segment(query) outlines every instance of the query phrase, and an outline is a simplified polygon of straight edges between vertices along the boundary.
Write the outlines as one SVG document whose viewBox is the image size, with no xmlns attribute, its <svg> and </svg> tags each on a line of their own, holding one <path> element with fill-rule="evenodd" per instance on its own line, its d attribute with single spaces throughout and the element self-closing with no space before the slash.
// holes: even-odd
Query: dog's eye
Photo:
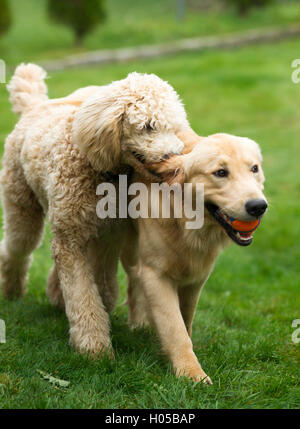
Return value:
<svg viewBox="0 0 300 429">
<path fill-rule="evenodd" d="M 259 169 L 258 165 L 254 165 L 251 169 L 251 170 L 253 173 L 257 173 L 259 170 Z"/>
<path fill-rule="evenodd" d="M 224 169 L 220 169 L 216 171 L 213 174 L 214 176 L 222 178 L 227 177 L 229 173 L 228 172 L 228 171 Z"/>
</svg>

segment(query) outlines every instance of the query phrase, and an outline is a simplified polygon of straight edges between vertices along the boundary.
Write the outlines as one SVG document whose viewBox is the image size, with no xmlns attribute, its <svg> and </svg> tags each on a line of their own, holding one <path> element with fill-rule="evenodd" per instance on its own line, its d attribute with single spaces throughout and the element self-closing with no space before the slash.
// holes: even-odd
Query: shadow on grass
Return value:
<svg viewBox="0 0 300 429">
<path fill-rule="evenodd" d="M 144 328 L 131 330 L 127 323 L 127 312 L 122 309 L 120 315 L 117 308 L 111 315 L 111 337 L 116 360 L 110 361 L 107 357 L 92 359 L 88 356 L 77 353 L 69 344 L 69 325 L 65 312 L 52 306 L 44 297 L 37 299 L 34 295 L 30 294 L 22 299 L 9 301 L 2 299 L 0 301 L 1 318 L 5 319 L 7 331 L 7 342 L 1 348 L 3 352 L 3 357 L 14 356 L 15 368 L 19 366 L 18 361 L 23 362 L 18 369 L 23 369 L 24 360 L 31 364 L 40 361 L 43 368 L 49 368 L 55 365 L 67 365 L 70 370 L 83 366 L 92 369 L 101 366 L 110 374 L 118 363 L 127 359 L 127 363 L 135 369 L 138 362 L 147 367 L 155 365 L 166 367 L 166 360 L 161 354 L 157 339 L 152 330 Z M 8 361 L 5 366 L 10 367 Z"/>
</svg>

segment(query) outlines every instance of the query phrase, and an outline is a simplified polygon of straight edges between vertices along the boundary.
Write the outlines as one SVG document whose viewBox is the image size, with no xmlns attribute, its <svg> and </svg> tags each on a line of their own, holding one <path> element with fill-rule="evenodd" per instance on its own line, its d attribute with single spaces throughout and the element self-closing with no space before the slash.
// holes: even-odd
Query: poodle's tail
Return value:
<svg viewBox="0 0 300 429">
<path fill-rule="evenodd" d="M 46 74 L 45 70 L 34 64 L 29 63 L 27 64 L 21 64 L 17 67 L 13 76 L 10 82 L 7 86 L 7 88 L 10 93 L 10 100 L 12 104 L 13 110 L 16 114 L 21 114 L 29 108 L 48 99 L 47 92 L 47 87 L 44 81 Z"/>
</svg>

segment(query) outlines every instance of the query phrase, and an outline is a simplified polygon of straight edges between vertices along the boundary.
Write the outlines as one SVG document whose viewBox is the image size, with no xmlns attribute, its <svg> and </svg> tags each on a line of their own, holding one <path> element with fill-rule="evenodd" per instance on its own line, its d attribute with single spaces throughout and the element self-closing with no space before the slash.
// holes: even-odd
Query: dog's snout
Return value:
<svg viewBox="0 0 300 429">
<path fill-rule="evenodd" d="M 250 216 L 258 217 L 262 215 L 263 215 L 267 208 L 267 202 L 263 199 L 254 199 L 247 201 L 247 203 L 245 204 L 245 208 L 248 214 L 252 215 Z"/>
</svg>

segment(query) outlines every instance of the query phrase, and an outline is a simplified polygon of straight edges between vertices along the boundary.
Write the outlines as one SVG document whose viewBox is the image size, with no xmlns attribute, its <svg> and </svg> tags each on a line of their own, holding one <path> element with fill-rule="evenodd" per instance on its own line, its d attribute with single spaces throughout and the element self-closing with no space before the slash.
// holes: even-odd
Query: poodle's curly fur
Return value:
<svg viewBox="0 0 300 429">
<path fill-rule="evenodd" d="M 106 180 L 103 171 L 119 171 L 129 152 L 135 152 L 150 161 L 159 160 L 167 152 L 179 153 L 184 145 L 176 136 L 176 132 L 188 126 L 185 111 L 173 88 L 156 76 L 133 73 L 124 79 L 102 87 L 94 86 L 80 89 L 65 98 L 49 100 L 45 83 L 46 71 L 33 64 L 21 65 L 17 68 L 8 88 L 14 112 L 21 114 L 21 118 L 6 141 L 1 176 L 2 200 L 4 211 L 4 236 L 0 250 L 0 265 L 3 295 L 8 298 L 17 297 L 25 293 L 26 278 L 33 250 L 37 247 L 43 234 L 44 218 L 48 214 L 53 235 L 52 252 L 55 264 L 48 278 L 48 295 L 54 304 L 64 306 L 70 325 L 70 342 L 79 351 L 97 353 L 104 350 L 111 351 L 108 312 L 113 308 L 117 298 L 117 265 L 123 238 L 127 228 L 127 220 L 114 219 L 100 220 L 96 214 L 96 186 Z"/>
</svg>

